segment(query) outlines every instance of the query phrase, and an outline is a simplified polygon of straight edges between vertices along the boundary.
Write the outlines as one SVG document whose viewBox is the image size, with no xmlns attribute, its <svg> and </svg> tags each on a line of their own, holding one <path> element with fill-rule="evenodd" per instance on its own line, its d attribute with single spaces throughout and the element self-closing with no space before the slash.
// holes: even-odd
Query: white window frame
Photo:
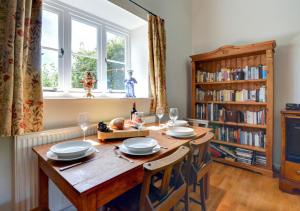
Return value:
<svg viewBox="0 0 300 211">
<path fill-rule="evenodd" d="M 58 15 L 58 49 L 56 49 L 49 47 L 45 47 L 41 45 L 42 50 L 43 49 L 56 51 L 57 50 L 59 55 L 58 60 L 58 75 L 59 73 L 58 85 L 57 89 L 53 89 L 49 87 L 43 87 L 44 90 L 51 91 L 61 91 L 63 90 L 64 78 L 63 67 L 64 69 L 64 61 L 63 57 L 59 51 L 62 49 L 63 49 L 64 43 L 64 39 L 61 38 L 64 36 L 64 28 L 63 21 L 64 17 L 63 14 L 63 10 L 53 7 L 47 5 L 43 7 L 43 10 L 45 10 L 49 12 L 54 13 Z"/>
<path fill-rule="evenodd" d="M 126 75 L 126 69 L 127 71 L 130 67 L 130 38 L 129 34 L 127 34 L 117 30 L 110 27 L 106 26 L 103 31 L 105 35 L 104 36 L 104 47 L 103 52 L 105 53 L 104 60 L 105 58 L 104 68 L 106 71 L 103 71 L 103 72 L 105 76 L 104 80 L 106 87 L 106 91 L 107 89 L 107 77 L 106 79 L 107 73 L 106 75 L 107 68 L 107 62 L 125 64 L 125 77 Z M 106 33 L 108 32 L 125 38 L 125 59 L 124 63 L 112 60 L 110 61 L 106 58 L 107 52 L 107 46 Z M 112 92 L 124 92 L 124 90 L 112 90 Z"/>
<path fill-rule="evenodd" d="M 100 92 L 99 86 L 102 81 L 101 73 L 106 71 L 102 67 L 102 63 L 101 59 L 102 55 L 102 47 L 103 43 L 101 42 L 102 38 L 102 30 L 103 26 L 101 23 L 90 20 L 76 14 L 72 13 L 70 13 L 70 35 L 67 39 L 69 40 L 70 51 L 70 55 L 68 55 L 68 59 L 69 57 L 71 63 L 73 53 L 72 50 L 72 38 L 71 34 L 72 28 L 71 30 L 72 22 L 73 20 L 82 23 L 96 28 L 97 32 L 97 50 L 96 54 L 97 64 L 97 88 L 92 91 Z M 70 63 L 70 76 L 68 78 L 69 81 L 66 83 L 70 86 L 68 88 L 69 92 L 83 92 L 83 89 L 77 88 L 73 88 L 72 85 L 71 77 L 72 69 L 72 63 L 71 65 Z"/>
<path fill-rule="evenodd" d="M 72 88 L 71 74 L 72 68 L 71 64 L 72 56 L 71 42 L 72 37 L 71 32 L 72 34 L 71 24 L 72 20 L 78 21 L 85 24 L 90 25 L 97 28 L 97 89 L 93 89 L 93 93 L 108 92 L 107 85 L 107 79 L 106 48 L 106 33 L 107 31 L 117 35 L 124 36 L 126 41 L 125 46 L 125 71 L 131 68 L 131 64 L 130 63 L 131 59 L 130 54 L 131 51 L 130 46 L 130 31 L 120 26 L 111 23 L 98 17 L 92 15 L 86 12 L 73 8 L 68 5 L 54 1 L 46 0 L 43 4 L 43 10 L 46 10 L 50 12 L 53 12 L 59 15 L 58 27 L 59 33 L 59 49 L 63 49 L 64 53 L 63 58 L 59 57 L 59 75 L 58 88 L 52 90 L 44 89 L 44 91 L 60 92 L 66 95 L 73 93 L 83 93 L 84 89 Z M 113 93 L 125 93 L 125 90 L 112 90 Z M 100 87 L 103 89 L 105 90 L 101 90 Z"/>
</svg>

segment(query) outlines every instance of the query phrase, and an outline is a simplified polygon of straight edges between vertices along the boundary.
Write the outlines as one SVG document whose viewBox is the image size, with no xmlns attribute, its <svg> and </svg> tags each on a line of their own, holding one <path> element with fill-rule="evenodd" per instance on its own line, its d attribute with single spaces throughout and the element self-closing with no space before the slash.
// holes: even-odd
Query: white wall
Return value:
<svg viewBox="0 0 300 211">
<path fill-rule="evenodd" d="M 277 44 L 275 59 L 275 110 L 274 161 L 277 168 L 280 161 L 280 139 L 281 135 L 280 126 L 280 109 L 284 108 L 286 102 L 300 103 L 299 81 L 300 75 L 299 66 L 300 68 L 300 26 L 299 22 L 300 18 L 300 0 L 216 0 L 193 0 L 192 9 L 192 46 L 194 54 L 213 50 L 223 45 L 230 44 L 240 44 L 256 42 L 275 39 Z"/>
<path fill-rule="evenodd" d="M 133 30 L 132 29 L 130 33 L 131 39 L 131 69 L 134 70 L 133 76 L 137 81 L 137 83 L 135 87 L 135 93 L 137 97 L 144 97 L 149 96 L 149 83 L 148 64 L 149 60 L 148 57 L 149 53 L 148 52 L 148 24 L 146 23 L 145 25 L 137 28 Z"/>
<path fill-rule="evenodd" d="M 89 118 L 91 123 L 95 123 L 101 121 L 105 121 L 110 120 L 116 117 L 129 117 L 133 102 L 136 102 L 138 112 L 139 111 L 144 111 L 145 113 L 149 113 L 150 107 L 150 99 L 67 99 L 63 100 L 57 99 L 46 99 L 44 109 L 44 117 L 45 129 L 51 129 L 64 127 L 75 126 L 78 124 L 77 121 L 78 114 L 82 112 L 89 112 Z"/>
<path fill-rule="evenodd" d="M 180 117 L 186 117 L 189 109 L 188 102 L 188 97 L 190 88 L 190 84 L 187 82 L 190 75 L 190 62 L 189 57 L 191 54 L 191 33 L 192 29 L 191 22 L 191 0 L 163 0 L 165 1 L 157 0 L 135 0 L 139 3 L 158 15 L 165 19 L 165 23 L 167 40 L 167 72 L 166 76 L 167 80 L 167 94 L 169 105 L 169 107 L 178 107 L 180 112 Z"/>
<path fill-rule="evenodd" d="M 72 5 L 72 7 L 77 8 L 78 8 L 98 17 L 106 20 L 110 22 L 118 25 L 130 30 L 141 26 L 144 25 L 144 20 L 143 20 L 135 15 L 119 7 L 117 7 L 112 3 L 107 0 L 59 0 L 59 1 L 64 3 L 68 5 Z M 46 1 L 53 2 L 58 1 L 56 0 L 44 0 Z"/>
</svg>

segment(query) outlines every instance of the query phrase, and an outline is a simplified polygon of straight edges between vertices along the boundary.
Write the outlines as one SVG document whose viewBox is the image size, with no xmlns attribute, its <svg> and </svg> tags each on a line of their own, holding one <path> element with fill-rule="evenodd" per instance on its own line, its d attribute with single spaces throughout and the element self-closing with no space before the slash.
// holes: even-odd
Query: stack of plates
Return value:
<svg viewBox="0 0 300 211">
<path fill-rule="evenodd" d="M 187 127 L 171 127 L 173 128 L 169 128 L 169 129 L 166 133 L 167 135 L 178 138 L 190 138 L 195 136 L 195 134 L 194 129 Z"/>
<path fill-rule="evenodd" d="M 159 151 L 160 149 L 160 147 L 155 139 L 150 138 L 146 137 L 139 137 L 135 138 L 131 138 L 124 140 L 123 144 L 119 147 L 120 151 L 127 154 L 134 155 L 148 155 L 153 154 Z"/>
<path fill-rule="evenodd" d="M 91 145 L 91 143 L 83 141 L 69 141 L 61 143 L 60 143 L 53 145 L 47 153 L 47 157 L 50 159 L 60 161 L 67 161 L 76 160 L 90 155 L 94 153 L 95 152 L 95 148 Z"/>
</svg>

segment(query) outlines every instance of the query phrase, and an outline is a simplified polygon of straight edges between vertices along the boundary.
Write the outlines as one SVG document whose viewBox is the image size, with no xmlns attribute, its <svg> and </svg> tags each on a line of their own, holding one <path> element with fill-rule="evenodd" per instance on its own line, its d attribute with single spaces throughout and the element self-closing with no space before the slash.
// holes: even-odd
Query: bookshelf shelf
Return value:
<svg viewBox="0 0 300 211">
<path fill-rule="evenodd" d="M 198 101 L 195 103 L 206 104 L 212 103 L 216 104 L 220 104 L 237 105 L 245 105 L 262 106 L 267 106 L 267 103 L 263 102 L 259 102 L 247 101 L 235 101 L 237 102 L 231 101 Z"/>
<path fill-rule="evenodd" d="M 231 84 L 239 84 L 254 83 L 265 83 L 268 81 L 265 79 L 260 79 L 256 80 L 234 80 L 228 81 L 212 82 L 208 82 L 196 83 L 196 85 L 216 85 Z"/>
<path fill-rule="evenodd" d="M 236 147 L 242 148 L 255 151 L 260 152 L 266 153 L 265 152 L 267 151 L 264 148 L 258 147 L 247 145 L 240 144 L 228 142 L 216 140 L 212 140 L 211 142 L 214 143 L 224 145 Z"/>
<path fill-rule="evenodd" d="M 229 160 L 227 160 L 223 158 L 219 158 L 213 157 L 213 159 L 214 161 L 229 165 L 236 167 L 237 167 L 245 169 L 259 173 L 270 176 L 273 176 L 273 171 L 265 167 L 252 165 L 242 163 Z"/>
<path fill-rule="evenodd" d="M 228 122 L 214 121 L 210 121 L 210 123 L 215 124 L 225 125 L 230 126 L 235 126 L 242 127 L 253 128 L 262 129 L 266 129 L 267 127 L 266 125 L 250 124 L 242 123 Z"/>
<path fill-rule="evenodd" d="M 255 142 L 259 135 L 259 141 L 265 141 L 265 148 L 244 145 L 216 140 L 211 142 L 227 147 L 232 148 L 233 152 L 240 156 L 235 149 L 236 148 L 253 151 L 255 163 L 259 163 L 265 159 L 266 166 L 249 165 L 221 158 L 214 158 L 214 160 L 225 164 L 250 170 L 263 174 L 272 175 L 273 157 L 272 159 L 274 120 L 273 114 L 274 110 L 274 50 L 276 45 L 275 41 L 263 42 L 240 46 L 225 46 L 210 52 L 195 55 L 191 56 L 192 62 L 191 101 L 191 118 L 208 120 L 218 132 L 222 131 L 227 134 L 236 136 L 235 130 L 241 129 L 246 138 L 253 138 L 255 133 Z M 234 118 L 233 111 L 241 115 L 251 115 L 251 112 L 256 114 L 248 118 L 255 118 L 257 122 L 259 117 L 255 115 L 263 115 L 259 112 L 264 112 L 263 118 L 267 121 L 263 125 L 240 123 L 235 122 L 234 119 L 230 122 L 214 121 L 210 121 L 208 117 L 217 116 L 222 112 L 223 118 Z M 255 101 L 227 101 L 197 100 L 199 99 L 234 99 L 257 100 Z M 214 79 L 223 80 L 225 81 L 201 82 L 200 81 Z M 228 131 L 217 129 L 220 127 L 229 127 Z M 232 116 L 227 117 L 228 111 L 231 111 Z M 220 112 L 212 115 L 211 112 Z M 256 102 L 264 100 L 268 102 Z M 216 104 L 216 107 L 208 104 Z M 241 80 L 232 80 L 236 78 Z M 247 135 L 251 133 L 252 137 Z M 261 157 L 265 155 L 265 158 Z"/>
</svg>

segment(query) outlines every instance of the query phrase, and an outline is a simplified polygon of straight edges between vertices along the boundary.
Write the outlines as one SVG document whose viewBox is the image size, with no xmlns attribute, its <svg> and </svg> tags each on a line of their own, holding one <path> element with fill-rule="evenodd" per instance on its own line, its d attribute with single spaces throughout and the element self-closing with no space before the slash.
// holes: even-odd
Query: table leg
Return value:
<svg viewBox="0 0 300 211">
<path fill-rule="evenodd" d="M 204 177 L 204 185 L 205 199 L 208 199 L 209 195 L 209 190 L 210 182 L 210 178 L 209 171 Z"/>
<path fill-rule="evenodd" d="M 40 162 L 39 164 L 39 168 L 38 172 L 39 176 L 39 196 L 38 201 L 39 205 L 38 209 L 41 210 L 49 210 L 49 203 L 48 186 L 48 177 L 43 171 L 40 167 Z"/>
</svg>

